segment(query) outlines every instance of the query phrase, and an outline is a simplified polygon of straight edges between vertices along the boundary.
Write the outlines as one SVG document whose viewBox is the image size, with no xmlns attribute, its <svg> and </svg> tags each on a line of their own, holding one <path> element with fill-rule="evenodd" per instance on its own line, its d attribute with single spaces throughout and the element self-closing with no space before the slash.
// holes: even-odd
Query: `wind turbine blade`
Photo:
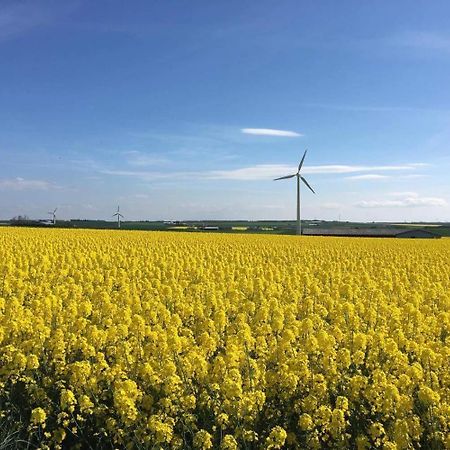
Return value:
<svg viewBox="0 0 450 450">
<path fill-rule="evenodd" d="M 298 169 L 298 173 L 299 173 L 302 167 L 307 151 L 308 150 L 305 150 L 304 154 L 299 164 Z"/>
<path fill-rule="evenodd" d="M 296 176 L 298 174 L 291 174 L 293 175 L 289 175 L 281 177 L 274 179 L 274 181 L 285 179 L 288 179 Z"/>
<path fill-rule="evenodd" d="M 315 192 L 303 176 L 300 176 L 301 179 L 311 191 L 315 194 Z"/>
</svg>

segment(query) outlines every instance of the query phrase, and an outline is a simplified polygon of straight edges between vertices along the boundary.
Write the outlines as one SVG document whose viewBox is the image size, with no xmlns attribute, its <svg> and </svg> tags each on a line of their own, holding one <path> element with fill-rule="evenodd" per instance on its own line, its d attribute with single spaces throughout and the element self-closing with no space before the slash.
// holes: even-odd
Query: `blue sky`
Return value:
<svg viewBox="0 0 450 450">
<path fill-rule="evenodd" d="M 448 24 L 450 5 L 447 1 L 406 1 L 225 1 L 64 1 L 0 1 L 0 217 L 4 219 L 20 214 L 42 219 L 56 206 L 59 218 L 110 218 L 118 204 L 127 219 L 295 219 L 295 183 L 290 180 L 275 182 L 271 179 L 291 172 L 306 148 L 305 175 L 318 194 L 302 191 L 302 216 L 313 219 L 372 220 L 450 220 L 450 35 Z"/>
</svg>

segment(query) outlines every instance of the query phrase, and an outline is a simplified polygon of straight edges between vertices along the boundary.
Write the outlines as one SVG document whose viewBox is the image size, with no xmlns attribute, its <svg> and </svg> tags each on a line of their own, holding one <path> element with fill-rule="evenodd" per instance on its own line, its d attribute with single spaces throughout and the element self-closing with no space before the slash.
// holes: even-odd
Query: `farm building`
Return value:
<svg viewBox="0 0 450 450">
<path fill-rule="evenodd" d="M 424 238 L 433 239 L 440 238 L 440 236 L 430 231 L 423 229 L 409 229 L 387 228 L 382 227 L 376 228 L 353 228 L 350 227 L 346 228 L 335 228 L 327 229 L 325 228 L 303 229 L 303 235 L 316 236 L 358 237 L 409 238 Z"/>
</svg>

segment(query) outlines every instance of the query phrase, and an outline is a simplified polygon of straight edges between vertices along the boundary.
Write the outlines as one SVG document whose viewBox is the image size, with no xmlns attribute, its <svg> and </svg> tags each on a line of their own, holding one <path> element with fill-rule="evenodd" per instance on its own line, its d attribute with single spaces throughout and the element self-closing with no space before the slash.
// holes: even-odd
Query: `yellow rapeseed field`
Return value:
<svg viewBox="0 0 450 450">
<path fill-rule="evenodd" d="M 3 439 L 15 439 L 42 448 L 193 448 L 200 449 L 359 448 L 409 449 L 450 448 L 450 241 L 263 236 L 143 232 L 5 228 L 0 230 L 0 425 Z"/>
</svg>

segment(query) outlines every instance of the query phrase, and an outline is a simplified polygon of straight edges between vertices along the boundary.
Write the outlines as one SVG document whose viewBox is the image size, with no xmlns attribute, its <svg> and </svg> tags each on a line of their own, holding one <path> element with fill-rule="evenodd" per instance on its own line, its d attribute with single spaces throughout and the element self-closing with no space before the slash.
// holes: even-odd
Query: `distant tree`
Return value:
<svg viewBox="0 0 450 450">
<path fill-rule="evenodd" d="M 9 221 L 12 223 L 17 224 L 21 224 L 26 223 L 31 221 L 27 215 L 19 215 L 14 217 Z"/>
</svg>

